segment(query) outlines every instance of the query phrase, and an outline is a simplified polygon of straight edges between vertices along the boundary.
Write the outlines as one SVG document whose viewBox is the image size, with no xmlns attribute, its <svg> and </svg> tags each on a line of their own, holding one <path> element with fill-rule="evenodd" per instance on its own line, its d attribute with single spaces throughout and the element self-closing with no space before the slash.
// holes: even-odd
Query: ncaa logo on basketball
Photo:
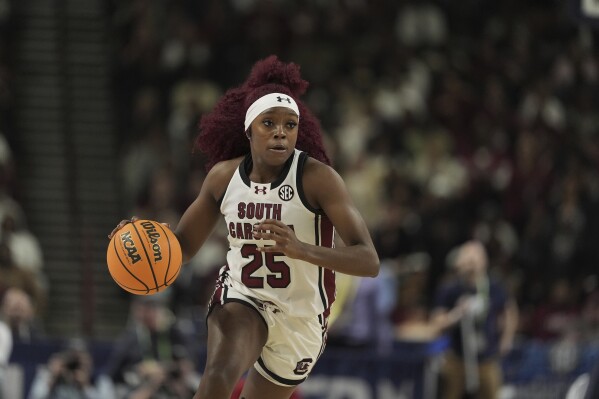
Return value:
<svg viewBox="0 0 599 399">
<path fill-rule="evenodd" d="M 280 188 L 278 192 L 279 197 L 281 200 L 288 201 L 292 199 L 294 195 L 294 191 L 292 187 L 289 185 L 285 185 L 281 187 Z"/>
<path fill-rule="evenodd" d="M 131 259 L 131 264 L 134 264 L 141 260 L 141 256 L 139 254 L 134 241 L 131 236 L 131 234 L 128 230 L 127 232 L 121 234 L 120 237 L 124 248 L 127 252 L 127 256 Z"/>
</svg>

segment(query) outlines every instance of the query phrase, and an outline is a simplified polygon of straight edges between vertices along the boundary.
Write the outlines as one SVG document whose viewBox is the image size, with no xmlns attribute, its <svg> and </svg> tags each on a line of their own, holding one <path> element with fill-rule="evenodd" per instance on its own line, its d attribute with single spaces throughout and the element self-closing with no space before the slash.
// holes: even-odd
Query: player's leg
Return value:
<svg viewBox="0 0 599 399">
<path fill-rule="evenodd" d="M 247 305 L 235 302 L 230 302 L 223 305 L 218 304 L 214 306 L 208 319 L 207 360 L 205 370 L 200 382 L 200 385 L 194 399 L 229 399 L 237 382 L 242 375 L 258 358 L 267 339 L 268 331 L 263 319 L 254 309 Z"/>
<path fill-rule="evenodd" d="M 247 377 L 241 394 L 239 399 L 260 399 L 264 398 L 275 399 L 289 399 L 296 387 L 287 387 L 274 384 L 266 379 L 252 367 L 249 372 Z"/>
<path fill-rule="evenodd" d="M 246 399 L 287 399 L 291 397 L 296 387 L 306 379 L 323 350 L 324 340 L 326 330 L 322 323 L 323 317 L 295 317 L 272 308 L 266 312 L 269 326 L 269 337 L 258 360 L 250 371 L 240 397 Z"/>
</svg>

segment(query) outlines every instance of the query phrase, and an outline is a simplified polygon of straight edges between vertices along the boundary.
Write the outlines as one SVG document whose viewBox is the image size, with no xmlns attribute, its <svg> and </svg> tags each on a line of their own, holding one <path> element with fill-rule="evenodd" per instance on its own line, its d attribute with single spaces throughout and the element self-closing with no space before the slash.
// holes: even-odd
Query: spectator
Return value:
<svg viewBox="0 0 599 399">
<path fill-rule="evenodd" d="M 587 342 L 599 342 L 599 289 L 595 286 L 587 295 L 582 307 L 581 313 L 582 331 L 582 339 Z M 590 277 L 586 280 L 592 284 L 595 284 L 596 278 L 594 277 Z"/>
<path fill-rule="evenodd" d="M 566 395 L 565 399 L 594 399 L 599 397 L 599 363 L 596 363 L 589 373 L 585 373 L 579 376 L 570 386 Z"/>
<path fill-rule="evenodd" d="M 380 354 L 386 354 L 391 350 L 393 339 L 393 329 L 391 321 L 391 312 L 394 308 L 397 300 L 396 294 L 397 290 L 395 278 L 388 265 L 383 262 L 378 276 L 374 278 L 361 278 L 351 277 L 351 282 L 348 288 L 348 294 L 343 303 L 343 307 L 335 322 L 331 326 L 328 335 L 328 345 L 346 348 L 357 348 L 373 350 Z"/>
<path fill-rule="evenodd" d="M 552 341 L 560 339 L 577 327 L 577 323 L 581 312 L 571 287 L 571 283 L 565 279 L 558 279 L 552 283 L 549 294 L 545 300 L 536 307 L 530 318 L 530 333 L 533 338 L 546 341 Z"/>
<path fill-rule="evenodd" d="M 166 399 L 171 399 L 188 398 L 192 397 L 199 383 L 199 378 L 192 362 L 185 358 L 181 358 L 173 361 L 165 362 L 160 362 L 153 360 L 145 360 L 139 363 L 135 367 L 135 380 L 129 381 L 128 391 L 122 392 L 123 397 L 135 399 L 151 399 L 155 398 Z"/>
<path fill-rule="evenodd" d="M 301 63 L 317 88 L 307 92 L 309 104 L 323 116 L 323 128 L 337 153 L 341 172 L 373 231 L 380 232 L 379 248 L 394 256 L 425 249 L 432 256 L 429 292 L 434 290 L 448 250 L 466 237 L 477 237 L 488 247 L 495 268 L 520 291 L 514 293 L 524 307 L 538 302 L 543 291 L 540 276 L 552 281 L 565 270 L 571 278 L 592 270 L 599 250 L 591 238 L 597 236 L 598 192 L 599 171 L 598 100 L 599 64 L 592 30 L 573 35 L 573 21 L 556 2 L 542 9 L 523 3 L 532 12 L 523 14 L 519 5 L 503 2 L 342 2 L 311 2 L 299 12 L 289 1 L 270 8 L 253 1 L 205 3 L 144 1 L 140 2 L 114 2 L 113 13 L 119 48 L 116 74 L 120 119 L 124 149 L 137 142 L 134 150 L 125 151 L 127 209 L 139 208 L 147 214 L 176 215 L 171 206 L 160 208 L 152 202 L 165 200 L 163 176 L 157 176 L 158 190 L 149 190 L 150 175 L 165 167 L 170 168 L 172 202 L 184 210 L 190 200 L 181 190 L 195 173 L 187 174 L 186 163 L 202 170 L 203 157 L 183 154 L 198 118 L 211 107 L 216 95 L 241 78 L 240 72 L 267 52 Z M 399 169 L 410 197 L 404 204 L 398 179 L 385 181 L 385 172 Z M 491 219 L 480 210 L 481 205 L 495 209 Z M 580 163 L 573 172 L 567 157 L 575 157 Z"/>
<path fill-rule="evenodd" d="M 4 378 L 4 370 L 8 363 L 12 350 L 13 343 L 11 335 L 10 330 L 4 321 L 0 317 L 0 398 L 2 395 L 5 383 Z"/>
<path fill-rule="evenodd" d="M 395 326 L 395 338 L 400 341 L 431 341 L 439 337 L 442 332 L 441 326 L 435 325 L 430 318 L 430 313 L 427 301 L 426 288 L 429 278 L 430 256 L 422 252 L 410 254 L 399 259 L 398 266 L 400 291 L 398 303 L 393 315 L 393 319 Z"/>
<path fill-rule="evenodd" d="M 416 303 L 418 304 L 413 304 L 403 310 L 403 316 L 401 322 L 396 325 L 395 332 L 395 338 L 400 341 L 413 342 L 421 342 L 432 341 L 439 337 L 442 332 L 441 328 L 430 321 L 429 313 L 426 304 L 422 303 Z"/>
<path fill-rule="evenodd" d="M 84 346 L 76 342 L 64 351 L 52 355 L 47 364 L 38 370 L 34 379 L 28 399 L 97 399 L 114 398 L 114 393 L 111 381 L 101 377 L 96 381 L 93 380 L 94 365 L 91 355 Z"/>
<path fill-rule="evenodd" d="M 10 214 L 6 214 L 2 222 L 1 240 L 6 243 L 10 249 L 12 258 L 16 266 L 23 269 L 28 270 L 39 276 L 40 282 L 43 282 L 42 274 L 43 258 L 41 248 L 39 243 L 35 236 L 22 226 L 18 226 L 15 217 Z"/>
<path fill-rule="evenodd" d="M 434 323 L 445 328 L 448 332 L 452 347 L 446 354 L 443 369 L 443 399 L 460 399 L 465 393 L 474 394 L 481 399 L 497 399 L 502 379 L 500 356 L 511 350 L 517 323 L 517 305 L 508 295 L 500 282 L 493 279 L 487 273 L 488 260 L 485 249 L 480 242 L 470 241 L 458 247 L 453 265 L 457 274 L 457 279 L 449 282 L 440 288 L 437 295 L 433 317 Z"/>
<path fill-rule="evenodd" d="M 155 373 L 153 368 L 146 368 L 141 363 L 149 361 L 163 362 L 165 364 L 184 357 L 188 358 L 194 354 L 189 351 L 189 344 L 187 338 L 179 329 L 164 302 L 164 298 L 159 295 L 143 296 L 134 299 L 131 306 L 131 317 L 130 324 L 117 341 L 108 361 L 105 372 L 114 382 L 119 392 L 126 391 L 139 385 L 141 377 L 146 375 L 158 378 L 159 373 Z"/>
<path fill-rule="evenodd" d="M 4 319 L 8 325 L 12 334 L 12 338 L 14 342 L 19 342 L 30 343 L 38 340 L 44 337 L 43 329 L 38 319 L 30 296 L 24 291 L 15 287 L 8 289 L 4 295 L 0 311 Z"/>
<path fill-rule="evenodd" d="M 0 296 L 4 295 L 10 288 L 17 288 L 27 293 L 32 300 L 36 311 L 42 309 L 44 304 L 44 297 L 43 290 L 35 274 L 28 270 L 18 268 L 14 263 L 8 246 L 4 243 L 0 241 Z"/>
</svg>

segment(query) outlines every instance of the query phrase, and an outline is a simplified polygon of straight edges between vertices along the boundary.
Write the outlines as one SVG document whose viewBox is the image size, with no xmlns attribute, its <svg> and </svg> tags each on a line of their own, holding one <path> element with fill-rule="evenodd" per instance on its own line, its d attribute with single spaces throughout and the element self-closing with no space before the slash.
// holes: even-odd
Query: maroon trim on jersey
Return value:
<svg viewBox="0 0 599 399">
<path fill-rule="evenodd" d="M 308 201 L 304 191 L 303 182 L 304 165 L 308 158 L 307 153 L 301 152 L 298 160 L 296 178 L 296 186 L 300 200 L 307 209 L 316 214 L 321 214 L 322 211 L 313 207 Z"/>
<path fill-rule="evenodd" d="M 333 224 L 327 216 L 323 214 L 321 220 L 320 231 L 321 241 L 320 245 L 324 247 L 333 248 L 334 229 Z"/>
<path fill-rule="evenodd" d="M 318 361 L 324 351 L 325 348 L 327 343 L 328 331 L 328 309 L 326 317 L 324 314 L 318 316 L 318 319 L 322 329 L 322 338 L 321 347 L 318 355 L 316 360 Z"/>
<path fill-rule="evenodd" d="M 209 305 L 208 314 L 210 313 L 215 304 L 223 304 L 224 297 L 226 296 L 226 292 L 225 292 L 227 288 L 225 284 L 225 280 L 227 276 L 229 270 L 229 266 L 225 265 L 220 269 L 219 274 L 216 281 L 216 286 L 214 291 L 208 303 Z"/>
<path fill-rule="evenodd" d="M 324 276 L 323 277 L 324 286 L 327 298 L 328 307 L 324 313 L 325 318 L 328 318 L 331 306 L 335 300 L 335 271 L 328 269 L 324 269 L 323 272 Z M 326 215 L 322 215 L 321 222 L 321 246 L 331 248 L 333 247 L 334 233 L 334 228 L 332 223 Z"/>
<path fill-rule="evenodd" d="M 268 323 L 256 305 L 250 302 L 240 298 L 232 298 L 228 296 L 228 286 L 224 283 L 230 267 L 226 265 L 222 267 L 216 282 L 216 287 L 209 302 L 209 306 L 206 318 L 206 323 L 212 311 L 216 305 L 224 305 L 231 302 L 239 303 L 253 309 L 258 315 L 265 325 L 268 331 Z"/>
<path fill-rule="evenodd" d="M 330 308 L 335 299 L 335 275 L 333 270 L 321 267 L 319 269 L 319 279 L 318 283 L 320 296 L 323 303 L 324 312 L 323 315 L 326 321 L 330 313 Z M 325 214 L 315 216 L 315 244 L 321 246 L 331 248 L 333 247 L 334 229 L 332 223 Z"/>
</svg>

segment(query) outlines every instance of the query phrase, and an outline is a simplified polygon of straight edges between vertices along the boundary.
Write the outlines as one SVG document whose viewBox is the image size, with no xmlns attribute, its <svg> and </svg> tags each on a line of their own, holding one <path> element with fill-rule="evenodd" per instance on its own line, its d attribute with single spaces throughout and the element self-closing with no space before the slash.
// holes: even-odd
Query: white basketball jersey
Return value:
<svg viewBox="0 0 599 399">
<path fill-rule="evenodd" d="M 245 295 L 273 303 L 284 312 L 299 317 L 327 316 L 335 295 L 335 275 L 333 271 L 304 261 L 290 258 L 281 254 L 259 252 L 256 248 L 275 244 L 272 240 L 254 240 L 252 233 L 253 225 L 267 219 L 277 219 L 292 227 L 299 241 L 320 246 L 333 247 L 334 229 L 332 224 L 323 212 L 312 208 L 305 198 L 302 185 L 302 173 L 307 154 L 296 149 L 286 164 L 279 178 L 272 183 L 264 184 L 250 181 L 247 172 L 251 166 L 251 157 L 247 156 L 233 175 L 222 200 L 220 208 L 227 225 L 230 248 L 227 255 L 227 261 L 229 270 L 226 283 Z"/>
</svg>

